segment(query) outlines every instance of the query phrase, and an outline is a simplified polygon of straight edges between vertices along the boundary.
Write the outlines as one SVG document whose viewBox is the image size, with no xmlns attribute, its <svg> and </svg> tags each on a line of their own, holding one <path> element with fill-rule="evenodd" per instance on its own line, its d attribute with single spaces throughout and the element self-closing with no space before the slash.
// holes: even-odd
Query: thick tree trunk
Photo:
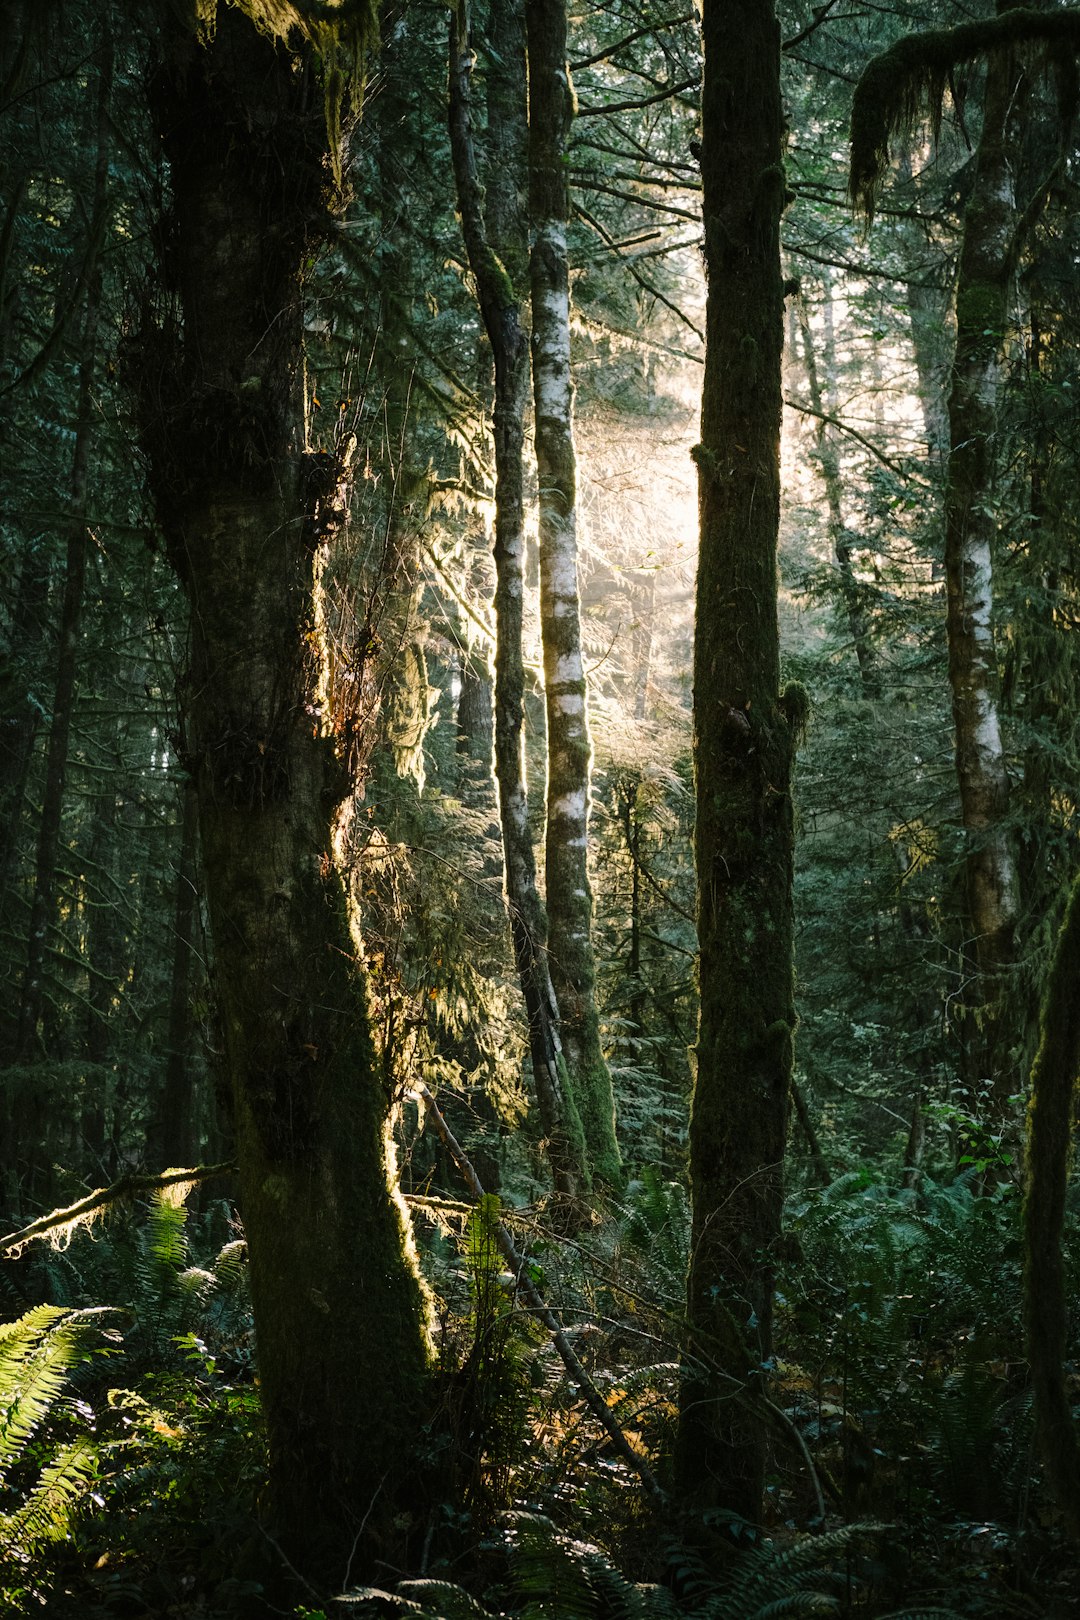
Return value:
<svg viewBox="0 0 1080 1620">
<path fill-rule="evenodd" d="M 472 134 L 470 102 L 471 53 L 465 7 L 451 13 L 450 68 L 450 127 L 459 209 L 478 300 L 493 353 L 495 373 L 494 436 L 496 472 L 495 564 L 496 568 L 495 763 L 505 862 L 505 879 L 515 957 L 528 1017 L 534 1082 L 557 1194 L 573 1203 L 589 1181 L 584 1142 L 560 1047 L 557 1007 L 544 950 L 547 924 L 538 893 L 524 765 L 523 734 L 525 676 L 522 650 L 525 554 L 523 449 L 530 360 L 518 293 L 525 257 L 525 236 L 517 195 L 505 175 L 524 174 L 524 38 L 519 0 L 499 0 L 492 6 L 489 123 L 498 146 L 492 152 L 492 183 L 486 220 Z"/>
<path fill-rule="evenodd" d="M 1080 878 L 1073 885 L 1045 992 L 1038 1052 L 1032 1069 L 1027 1151 L 1027 1188 L 1024 1206 L 1024 1281 L 1025 1325 L 1038 1435 L 1048 1474 L 1071 1536 L 1080 1542 L 1080 1449 L 1065 1372 L 1068 1332 L 1067 1288 L 1062 1250 L 1071 1139 L 1080 1066 L 1080 1002 L 1076 989 L 1080 968 Z"/>
<path fill-rule="evenodd" d="M 530 263 L 535 451 L 538 471 L 541 610 L 548 743 L 547 814 L 545 876 L 551 974 L 560 1013 L 560 1032 L 593 1174 L 615 1187 L 622 1181 L 611 1078 L 601 1045 L 592 938 L 593 903 L 588 868 L 588 822 L 591 756 L 581 643 L 577 556 L 576 469 L 573 428 L 567 228 L 568 220 L 567 143 L 573 108 L 566 49 L 567 17 L 565 0 L 526 0 L 529 82 L 529 129 Z"/>
<path fill-rule="evenodd" d="M 1007 828 L 1009 784 L 998 714 L 998 672 L 993 626 L 993 588 L 995 432 L 1002 379 L 1010 281 L 1015 261 L 1017 215 L 1007 129 L 1017 75 L 1009 56 L 995 56 L 988 62 L 982 127 L 973 189 L 965 213 L 956 295 L 957 338 L 949 403 L 950 443 L 945 502 L 945 556 L 949 668 L 962 824 L 965 832 L 965 951 L 970 977 L 963 997 L 972 1014 L 965 1021 L 968 1106 L 977 1112 L 981 1086 L 992 1088 L 996 1113 L 1013 1087 L 994 1055 L 1005 971 L 1011 962 L 1018 898 L 1015 860 Z"/>
<path fill-rule="evenodd" d="M 403 1509 L 414 1487 L 429 1360 L 426 1304 L 396 1183 L 387 1124 L 391 1105 L 371 1043 L 363 970 L 334 853 L 361 715 L 326 712 L 319 579 L 347 503 L 346 462 L 304 453 L 301 276 L 326 222 L 327 157 L 322 101 L 308 63 L 273 46 L 235 9 L 220 10 L 214 43 L 203 47 L 179 36 L 156 82 L 155 108 L 170 166 L 175 206 L 174 260 L 164 268 L 178 290 L 183 321 L 145 335 L 144 424 L 161 524 L 191 607 L 191 666 L 182 689 L 187 760 L 195 785 L 227 1071 L 230 1081 L 271 1470 L 269 1503 L 274 1535 L 295 1567 L 329 1585 L 360 1571 L 376 1541 L 385 1556 L 400 1543 Z"/>
<path fill-rule="evenodd" d="M 676 1463 L 681 1492 L 701 1506 L 724 1507 L 755 1521 L 761 1513 L 766 1431 L 754 1404 L 771 1356 L 774 1244 L 779 1234 L 793 1034 L 791 763 L 801 692 L 779 692 L 776 551 L 778 522 L 783 318 L 779 225 L 784 190 L 779 31 L 771 0 L 705 0 L 702 168 L 707 277 L 707 354 L 698 463 L 701 530 L 694 659 L 700 1015 L 689 1147 L 694 1222 L 688 1296 L 690 1342 L 685 1359 Z"/>
</svg>

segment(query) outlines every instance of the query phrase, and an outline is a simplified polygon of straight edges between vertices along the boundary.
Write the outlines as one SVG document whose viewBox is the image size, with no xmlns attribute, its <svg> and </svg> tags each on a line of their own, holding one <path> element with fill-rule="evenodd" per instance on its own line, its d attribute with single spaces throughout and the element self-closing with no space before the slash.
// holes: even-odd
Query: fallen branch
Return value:
<svg viewBox="0 0 1080 1620">
<path fill-rule="evenodd" d="M 664 1494 L 647 1464 L 633 1449 L 595 1384 L 580 1362 L 557 1317 L 542 1297 L 529 1276 L 526 1264 L 505 1225 L 500 1221 L 493 1226 L 494 1237 L 530 1313 L 546 1327 L 567 1370 L 589 1409 L 602 1426 L 619 1455 L 637 1476 L 647 1493 L 657 1502 L 665 1501 Z M 477 1200 L 485 1197 L 485 1191 L 471 1162 L 453 1134 L 426 1083 L 415 1088 L 429 1112 L 436 1129 L 463 1179 Z"/>
<path fill-rule="evenodd" d="M 56 1233 L 60 1236 L 53 1241 L 68 1240 L 79 1226 L 88 1225 L 115 1204 L 151 1192 L 172 1190 L 181 1203 L 194 1186 L 204 1181 L 230 1173 L 236 1169 L 235 1162 L 229 1161 L 210 1166 L 170 1169 L 157 1175 L 131 1174 L 120 1177 L 108 1187 L 96 1189 L 74 1204 L 55 1210 L 24 1227 L 0 1239 L 0 1256 L 17 1256 L 25 1245 L 34 1239 Z"/>
</svg>

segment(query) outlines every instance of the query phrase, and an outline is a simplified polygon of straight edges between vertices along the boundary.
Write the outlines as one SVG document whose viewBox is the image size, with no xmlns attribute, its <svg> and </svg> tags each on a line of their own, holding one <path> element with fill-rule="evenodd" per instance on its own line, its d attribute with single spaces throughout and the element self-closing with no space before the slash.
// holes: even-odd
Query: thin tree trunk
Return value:
<svg viewBox="0 0 1080 1620">
<path fill-rule="evenodd" d="M 152 1162 L 155 1167 L 195 1163 L 199 1153 L 196 1138 L 196 1103 L 190 1065 L 192 1022 L 190 991 L 191 969 L 194 955 L 196 910 L 198 895 L 196 869 L 198 802 L 194 783 L 188 779 L 182 787 L 182 809 L 174 905 L 173 942 L 165 1069 L 155 1115 Z"/>
<path fill-rule="evenodd" d="M 565 0 L 526 0 L 529 83 L 529 127 L 530 265 L 535 443 L 539 488 L 539 540 L 548 755 L 545 879 L 551 976 L 560 1012 L 560 1033 L 593 1174 L 616 1187 L 622 1179 L 611 1078 L 601 1045 L 592 936 L 593 903 L 588 868 L 588 824 L 591 754 L 581 642 L 577 555 L 576 460 L 574 447 L 567 230 L 569 212 L 567 144 L 573 108 L 566 48 L 567 17 Z"/>
<path fill-rule="evenodd" d="M 688 1298 L 690 1341 L 684 1367 L 676 1458 L 679 1491 L 700 1506 L 731 1510 L 754 1522 L 761 1514 L 766 1448 L 766 1422 L 755 1410 L 772 1351 L 773 1250 L 780 1228 L 794 1022 L 792 956 L 792 812 L 790 785 L 794 737 L 806 698 L 796 689 L 779 692 L 776 550 L 778 525 L 783 306 L 778 228 L 784 192 L 779 31 L 771 0 L 705 0 L 702 174 L 707 279 L 706 359 L 698 465 L 701 531 L 694 650 L 694 699 L 700 1011 L 689 1146 L 693 1221 Z"/>
<path fill-rule="evenodd" d="M 230 1084 L 269 1452 L 271 1533 L 294 1566 L 328 1586 L 369 1565 L 374 1544 L 392 1560 L 400 1556 L 428 1395 L 428 1311 L 396 1182 L 388 1125 L 392 1105 L 372 1044 L 362 963 L 336 858 L 365 716 L 338 708 L 336 737 L 320 697 L 324 667 L 320 580 L 346 515 L 349 458 L 307 455 L 302 392 L 302 273 L 326 229 L 327 157 L 323 103 L 308 59 L 275 47 L 235 8 L 221 8 L 213 43 L 196 46 L 183 30 L 173 35 L 155 82 L 154 108 L 171 172 L 176 222 L 169 275 L 180 290 L 182 317 L 147 333 L 143 427 L 166 544 L 191 606 L 191 664 L 183 689 L 186 758 L 194 780 L 227 1072 Z"/>
<path fill-rule="evenodd" d="M 557 1194 L 573 1203 L 589 1181 L 581 1128 L 567 1083 L 558 1030 L 558 1012 L 545 954 L 546 920 L 538 894 L 524 766 L 523 731 L 525 677 L 522 650 L 525 551 L 523 475 L 524 418 L 529 378 L 529 355 L 518 292 L 525 251 L 523 224 L 515 192 L 503 177 L 523 174 L 524 41 L 519 0 L 497 0 L 492 7 L 489 126 L 502 147 L 492 150 L 491 173 L 504 179 L 490 190 L 486 220 L 472 136 L 470 101 L 471 52 L 465 7 L 451 12 L 450 73 L 450 129 L 458 197 L 464 237 L 495 365 L 494 437 L 496 472 L 495 564 L 496 568 L 495 762 L 505 862 L 505 878 L 515 958 L 528 1018 L 534 1082 Z"/>
<path fill-rule="evenodd" d="M 49 564 L 38 549 L 23 558 L 16 604 L 7 639 L 11 650 L 11 674 L 4 683 L 0 720 L 0 919 L 6 915 L 17 863 L 28 773 L 40 724 L 41 710 L 33 692 L 28 664 L 34 650 L 43 642 L 43 622 L 49 601 Z"/>
<path fill-rule="evenodd" d="M 815 432 L 817 458 L 825 489 L 831 537 L 844 610 L 863 685 L 870 690 L 875 685 L 874 650 L 870 641 L 864 608 L 853 564 L 853 548 L 843 513 L 843 486 L 838 453 L 829 423 L 824 420 L 827 409 L 819 379 L 815 349 L 804 297 L 800 293 L 796 298 L 797 320 L 802 341 L 803 357 L 810 404 L 817 417 Z M 824 285 L 824 296 L 831 306 L 831 283 L 827 278 Z"/>
<path fill-rule="evenodd" d="M 110 1086 L 108 1063 L 115 1050 L 116 1027 L 112 1014 L 124 974 L 122 960 L 123 919 L 114 893 L 95 902 L 88 925 L 86 953 L 92 969 L 87 992 L 85 1052 L 90 1068 L 89 1094 L 84 1103 L 82 1127 L 83 1147 L 92 1165 L 92 1175 L 100 1174 L 106 1163 L 107 1125 Z M 107 889 L 112 886 L 117 864 L 117 783 L 113 773 L 121 768 L 121 747 L 125 726 L 122 720 L 114 730 L 114 755 L 109 760 L 96 812 L 90 850 L 90 870 L 102 875 Z"/>
<path fill-rule="evenodd" d="M 85 520 L 93 423 L 91 394 L 97 357 L 97 339 L 102 293 L 98 256 L 103 235 L 107 202 L 109 118 L 113 60 L 111 43 L 104 43 L 100 63 L 92 224 L 88 251 L 94 259 L 85 272 L 87 291 L 79 367 L 79 386 L 65 565 L 65 578 L 51 724 L 46 759 L 45 784 L 35 866 L 35 883 L 15 1045 L 17 1061 L 28 1061 L 35 1046 L 44 993 L 44 973 L 55 910 L 56 867 L 64 800 L 70 732 L 76 692 L 76 674 L 86 571 L 88 536 Z"/>
<path fill-rule="evenodd" d="M 955 755 L 965 839 L 965 950 L 970 976 L 964 999 L 971 1012 L 964 1022 L 967 1103 L 974 1113 L 981 1107 L 980 1087 L 992 1087 L 994 1112 L 999 1112 L 1013 1084 L 994 1055 L 1003 989 L 1002 976 L 1011 961 L 1018 899 L 1015 860 L 1007 828 L 1009 784 L 998 713 L 998 672 L 993 626 L 993 553 L 997 523 L 993 497 L 997 414 L 1002 381 L 1010 281 L 1015 261 L 1017 217 L 1007 126 L 1018 73 L 1008 54 L 995 56 L 988 62 L 982 127 L 972 192 L 965 213 L 956 295 L 957 338 L 949 400 L 950 446 L 945 502 L 945 555 L 949 673 L 955 731 Z"/>
</svg>

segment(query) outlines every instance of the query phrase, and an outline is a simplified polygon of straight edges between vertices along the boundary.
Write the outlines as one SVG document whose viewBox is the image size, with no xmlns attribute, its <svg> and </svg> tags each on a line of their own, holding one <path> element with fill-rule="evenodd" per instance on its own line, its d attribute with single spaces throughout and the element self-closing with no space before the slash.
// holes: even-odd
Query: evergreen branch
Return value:
<svg viewBox="0 0 1080 1620">
<path fill-rule="evenodd" d="M 492 1232 L 499 1249 L 515 1279 L 515 1286 L 524 1299 L 528 1311 L 547 1328 L 559 1355 L 592 1414 L 601 1424 L 621 1458 L 637 1476 L 645 1490 L 654 1501 L 663 1502 L 664 1495 L 647 1463 L 634 1451 L 600 1392 L 575 1353 L 558 1318 L 541 1296 L 530 1275 L 524 1257 L 520 1255 L 507 1228 L 501 1220 L 492 1224 Z M 487 1196 L 473 1165 L 450 1129 L 428 1086 L 422 1082 L 416 1089 L 429 1111 L 438 1133 L 464 1181 L 478 1202 Z"/>
<path fill-rule="evenodd" d="M 859 442 L 880 462 L 899 477 L 906 479 L 911 476 L 902 466 L 882 451 L 867 437 L 844 421 L 827 413 L 786 397 L 783 402 L 785 406 L 801 414 L 812 417 L 837 428 Z"/>
<path fill-rule="evenodd" d="M 0 1257 L 10 1255 L 16 1258 L 28 1242 L 57 1231 L 68 1238 L 79 1225 L 88 1224 L 113 1205 L 145 1193 L 184 1188 L 188 1189 L 201 1182 L 233 1172 L 236 1168 L 236 1161 L 226 1161 L 212 1166 L 201 1166 L 188 1169 L 170 1169 L 157 1175 L 133 1174 L 120 1177 L 106 1188 L 96 1189 L 74 1204 L 51 1212 L 20 1229 L 0 1238 Z M 186 1192 L 177 1196 L 186 1197 Z"/>
<path fill-rule="evenodd" d="M 651 96 L 638 99 L 631 99 L 604 105 L 578 107 L 575 116 L 579 118 L 593 116 L 605 116 L 624 111 L 638 111 L 661 102 L 676 98 L 688 90 L 700 88 L 701 82 L 700 77 L 694 76 L 667 87 Z"/>
<path fill-rule="evenodd" d="M 810 37 L 827 19 L 838 0 L 824 0 L 823 4 L 815 8 L 810 22 L 798 33 L 782 43 L 781 49 L 786 52 L 790 51 Z"/>
<path fill-rule="evenodd" d="M 878 186 L 888 165 L 890 138 L 910 129 L 921 115 L 928 113 L 936 139 L 940 126 L 944 96 L 954 70 L 991 54 L 1027 44 L 1042 43 L 1063 53 L 1080 51 L 1080 10 L 1045 11 L 1019 7 L 976 22 L 904 36 L 868 63 L 856 86 L 852 104 L 849 194 L 854 208 L 871 222 Z"/>
<path fill-rule="evenodd" d="M 611 196 L 621 201 L 631 203 L 639 207 L 691 221 L 700 226 L 701 222 L 700 213 L 676 207 L 672 204 L 658 201 L 621 190 L 596 180 L 586 178 L 579 173 L 575 178 L 575 183 L 580 189 Z"/>
<path fill-rule="evenodd" d="M 676 28 L 696 21 L 697 14 L 693 10 L 660 22 L 651 22 L 642 26 L 616 43 L 599 51 L 588 57 L 571 61 L 569 65 L 572 72 L 577 72 L 594 65 L 608 61 L 622 50 L 645 37 L 658 35 L 662 31 L 671 31 Z"/>
<path fill-rule="evenodd" d="M 616 242 L 597 219 L 579 204 L 575 207 L 578 215 L 595 230 L 608 247 L 617 252 L 634 280 L 642 290 L 654 298 L 672 313 L 704 343 L 704 334 L 679 306 L 656 287 L 637 269 L 633 260 L 623 257 Z"/>
</svg>

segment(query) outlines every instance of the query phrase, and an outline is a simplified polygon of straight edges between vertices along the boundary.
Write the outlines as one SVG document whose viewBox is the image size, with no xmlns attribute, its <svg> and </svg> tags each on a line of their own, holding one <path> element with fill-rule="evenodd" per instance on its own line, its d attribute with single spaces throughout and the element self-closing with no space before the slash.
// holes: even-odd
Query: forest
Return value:
<svg viewBox="0 0 1080 1620">
<path fill-rule="evenodd" d="M 1037 0 L 0 0 L 0 1232 L 0 1613 L 63 1620 L 755 1620 L 814 1615 L 919 1620 L 1080 1616 L 1080 1198 L 1069 1175 L 1080 1035 L 1080 8 Z"/>
</svg>

